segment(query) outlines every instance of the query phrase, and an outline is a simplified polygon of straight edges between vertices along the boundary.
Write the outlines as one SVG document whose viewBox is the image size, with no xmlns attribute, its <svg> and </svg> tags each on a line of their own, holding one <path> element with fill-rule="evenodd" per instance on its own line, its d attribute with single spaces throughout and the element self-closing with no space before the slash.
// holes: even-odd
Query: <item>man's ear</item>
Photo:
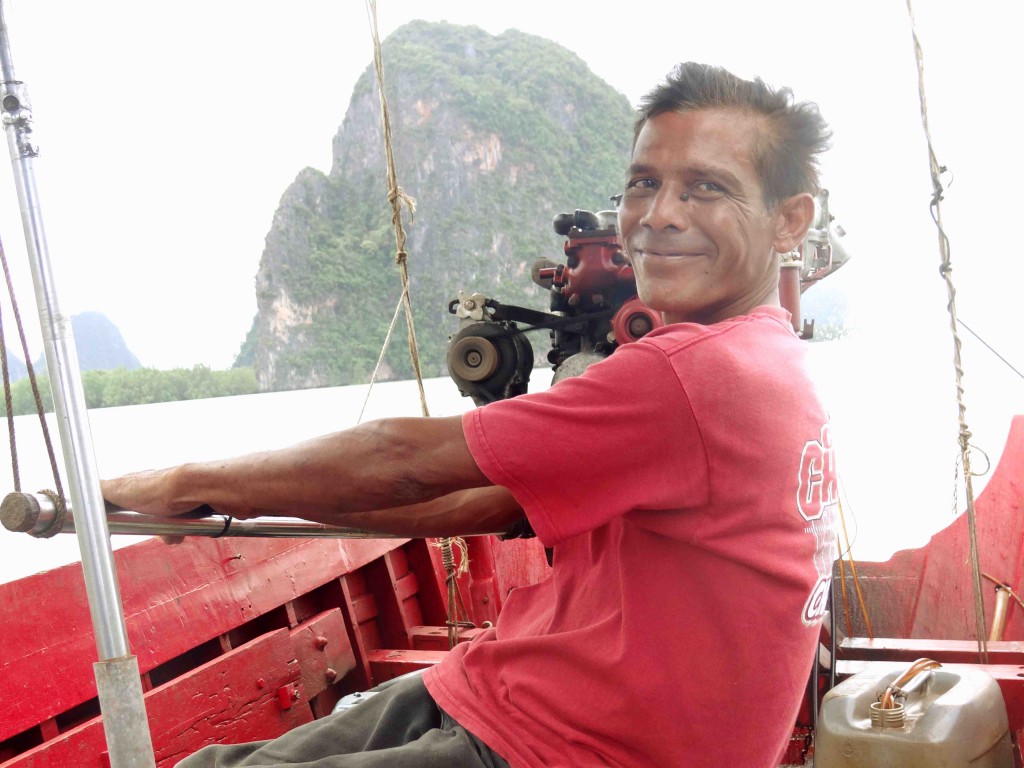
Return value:
<svg viewBox="0 0 1024 768">
<path fill-rule="evenodd" d="M 809 193 L 802 193 L 784 199 L 777 206 L 775 217 L 775 236 L 773 247 L 777 253 L 785 253 L 795 250 L 803 240 L 814 218 L 815 212 L 814 198 Z"/>
</svg>

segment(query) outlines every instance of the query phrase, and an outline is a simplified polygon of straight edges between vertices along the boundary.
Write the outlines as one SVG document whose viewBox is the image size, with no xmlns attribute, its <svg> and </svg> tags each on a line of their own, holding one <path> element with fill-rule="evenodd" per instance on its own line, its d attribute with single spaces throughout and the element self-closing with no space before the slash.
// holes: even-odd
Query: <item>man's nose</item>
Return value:
<svg viewBox="0 0 1024 768">
<path fill-rule="evenodd" d="M 682 192 L 662 187 L 650 201 L 645 213 L 641 220 L 641 224 L 657 230 L 669 228 L 684 230 L 688 228 L 690 223 L 690 196 L 686 191 Z"/>
</svg>

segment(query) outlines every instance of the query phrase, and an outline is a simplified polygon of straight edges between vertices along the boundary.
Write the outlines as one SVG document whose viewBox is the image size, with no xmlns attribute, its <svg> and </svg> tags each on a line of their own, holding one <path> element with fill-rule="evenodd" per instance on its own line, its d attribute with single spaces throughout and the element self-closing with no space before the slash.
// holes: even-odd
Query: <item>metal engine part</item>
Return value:
<svg viewBox="0 0 1024 768">
<path fill-rule="evenodd" d="M 487 307 L 487 299 L 480 294 L 460 292 L 459 299 L 448 308 L 460 318 L 460 329 L 448 339 L 447 363 L 449 374 L 464 396 L 470 396 L 477 406 L 526 393 L 534 362 L 532 346 L 513 321 L 496 319 L 492 310 Z"/>
</svg>

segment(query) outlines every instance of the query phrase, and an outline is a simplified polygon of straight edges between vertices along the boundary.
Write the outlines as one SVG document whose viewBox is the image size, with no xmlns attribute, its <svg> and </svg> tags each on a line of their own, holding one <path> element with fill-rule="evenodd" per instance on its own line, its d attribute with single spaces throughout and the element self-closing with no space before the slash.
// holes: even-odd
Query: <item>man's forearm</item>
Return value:
<svg viewBox="0 0 1024 768">
<path fill-rule="evenodd" d="M 422 503 L 373 511 L 344 514 L 311 513 L 309 518 L 326 524 L 342 526 L 379 533 L 415 538 L 439 537 L 507 532 L 526 513 L 506 488 L 498 485 L 460 491 Z"/>
<path fill-rule="evenodd" d="M 306 517 L 311 519 L 418 504 L 460 490 L 490 485 L 469 454 L 458 417 L 381 420 L 304 442 L 287 448 L 218 461 L 188 464 L 170 469 L 139 473 L 103 482 L 104 497 L 113 504 L 147 514 L 168 515 L 180 514 L 205 504 L 222 513 L 244 518 L 273 515 Z"/>
</svg>

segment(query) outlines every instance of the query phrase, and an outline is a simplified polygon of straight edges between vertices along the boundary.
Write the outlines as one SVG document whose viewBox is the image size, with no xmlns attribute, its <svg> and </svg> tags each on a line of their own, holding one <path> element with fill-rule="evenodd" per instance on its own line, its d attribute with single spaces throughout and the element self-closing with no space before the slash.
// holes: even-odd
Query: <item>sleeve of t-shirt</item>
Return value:
<svg viewBox="0 0 1024 768">
<path fill-rule="evenodd" d="M 494 483 L 508 488 L 523 508 L 538 537 L 547 546 L 602 525 L 632 509 L 670 510 L 705 504 L 709 492 L 707 458 L 699 429 L 682 384 L 665 352 L 653 344 L 635 343 L 622 346 L 611 356 L 588 367 L 583 374 L 560 381 L 547 390 L 489 404 L 465 413 L 462 425 L 469 449 L 482 472 Z"/>
</svg>

